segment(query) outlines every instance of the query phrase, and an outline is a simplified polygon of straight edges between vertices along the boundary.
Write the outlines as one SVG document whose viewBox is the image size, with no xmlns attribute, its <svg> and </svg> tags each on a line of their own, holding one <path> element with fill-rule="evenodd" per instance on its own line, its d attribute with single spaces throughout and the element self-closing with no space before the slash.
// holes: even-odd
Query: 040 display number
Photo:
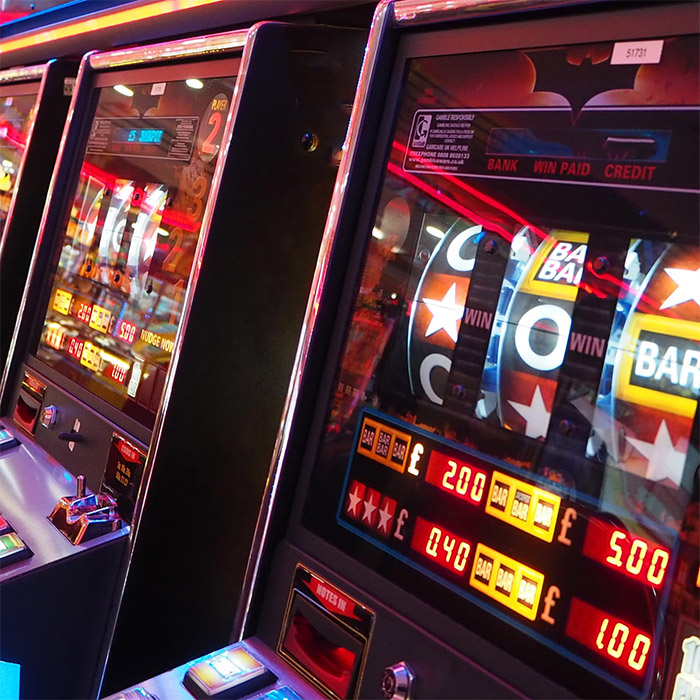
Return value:
<svg viewBox="0 0 700 700">
<path fill-rule="evenodd" d="M 470 543 L 456 535 L 420 517 L 417 517 L 411 542 L 412 549 L 430 558 L 440 565 L 461 575 L 465 570 L 471 547 Z"/>
</svg>

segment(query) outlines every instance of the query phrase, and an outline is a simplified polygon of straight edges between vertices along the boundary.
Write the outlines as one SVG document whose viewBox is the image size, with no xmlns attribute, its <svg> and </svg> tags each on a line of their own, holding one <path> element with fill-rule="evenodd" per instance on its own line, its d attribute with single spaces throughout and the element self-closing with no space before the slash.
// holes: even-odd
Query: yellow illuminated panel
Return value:
<svg viewBox="0 0 700 700">
<path fill-rule="evenodd" d="M 521 288 L 523 292 L 569 301 L 575 301 L 577 294 L 581 271 L 585 261 L 586 249 L 589 236 L 587 233 L 558 230 L 552 232 L 549 239 L 537 249 L 537 257 L 523 281 Z"/>
<path fill-rule="evenodd" d="M 358 453 L 399 472 L 404 472 L 411 442 L 411 437 L 408 433 L 404 433 L 365 416 L 361 431 L 357 449 Z"/>
<path fill-rule="evenodd" d="M 635 372 L 640 334 L 644 331 L 696 341 L 700 341 L 700 324 L 687 320 L 647 314 L 635 314 L 630 321 L 626 342 L 622 352 L 617 373 L 617 395 L 620 399 L 689 418 L 694 418 L 697 405 L 696 399 L 680 396 L 633 384 L 630 381 Z M 683 366 L 674 368 L 681 375 L 688 369 Z"/>
<path fill-rule="evenodd" d="M 501 520 L 538 538 L 548 542 L 552 541 L 561 501 L 561 497 L 497 471 L 493 473 L 485 509 L 488 514 Z"/>
<path fill-rule="evenodd" d="M 27 47 L 112 27 L 128 24 L 174 12 L 191 9 L 223 1 L 224 0 L 158 0 L 158 1 L 130 9 L 120 10 L 89 19 L 68 23 L 38 32 L 19 36 L 15 38 L 0 42 L 0 53 L 5 53 Z"/>
<path fill-rule="evenodd" d="M 512 610 L 530 620 L 535 620 L 543 585 L 544 575 L 480 543 L 476 547 L 474 561 L 469 582 L 471 586 Z"/>
<path fill-rule="evenodd" d="M 89 342 L 85 342 L 81 356 L 80 363 L 89 369 L 96 372 L 101 368 L 101 358 L 100 349 L 91 343 Z"/>
<path fill-rule="evenodd" d="M 57 289 L 54 297 L 53 306 L 54 310 L 64 315 L 68 315 L 70 308 L 73 295 L 70 293 L 61 289 Z"/>
<path fill-rule="evenodd" d="M 90 327 L 101 332 L 107 332 L 111 318 L 111 313 L 106 309 L 96 304 L 92 308 L 89 324 Z"/>
</svg>

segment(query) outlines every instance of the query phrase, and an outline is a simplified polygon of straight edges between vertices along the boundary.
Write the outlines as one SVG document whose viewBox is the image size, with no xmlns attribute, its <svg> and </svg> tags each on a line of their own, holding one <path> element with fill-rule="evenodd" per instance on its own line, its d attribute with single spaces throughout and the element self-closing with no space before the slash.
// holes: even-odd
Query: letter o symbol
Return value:
<svg viewBox="0 0 700 700">
<path fill-rule="evenodd" d="M 550 371 L 557 368 L 562 364 L 566 350 L 571 322 L 571 317 L 563 308 L 550 304 L 543 304 L 530 309 L 523 315 L 518 323 L 515 333 L 515 345 L 518 352 L 523 361 L 535 370 L 544 371 Z M 547 355 L 540 355 L 533 350 L 529 340 L 533 326 L 538 322 L 545 319 L 553 321 L 557 327 L 558 338 L 555 346 Z"/>
<path fill-rule="evenodd" d="M 456 271 L 467 272 L 474 270 L 475 258 L 473 257 L 466 259 L 460 255 L 462 248 L 467 241 L 482 231 L 482 225 L 476 225 L 467 229 L 455 237 L 455 238 L 449 245 L 446 256 L 448 264 Z"/>
<path fill-rule="evenodd" d="M 435 391 L 432 386 L 431 379 L 432 370 L 437 367 L 441 367 L 449 373 L 451 366 L 451 360 L 447 357 L 439 353 L 432 353 L 424 358 L 420 366 L 420 379 L 422 388 L 429 399 L 434 403 L 442 406 L 443 400 Z"/>
</svg>

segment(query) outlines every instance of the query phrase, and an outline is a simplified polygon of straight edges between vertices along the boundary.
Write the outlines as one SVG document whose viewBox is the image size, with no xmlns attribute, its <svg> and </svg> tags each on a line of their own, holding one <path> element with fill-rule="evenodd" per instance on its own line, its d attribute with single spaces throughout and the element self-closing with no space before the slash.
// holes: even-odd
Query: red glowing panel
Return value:
<svg viewBox="0 0 700 700">
<path fill-rule="evenodd" d="M 574 597 L 572 601 L 565 631 L 566 635 L 630 672 L 641 675 L 647 666 L 651 653 L 652 642 L 650 635 L 620 619 Z"/>
<path fill-rule="evenodd" d="M 487 474 L 483 471 L 460 460 L 455 459 L 434 450 L 430 456 L 426 474 L 426 482 L 473 504 L 479 504 L 482 500 L 487 479 Z"/>
<path fill-rule="evenodd" d="M 92 305 L 84 302 L 80 302 L 77 307 L 76 317 L 80 320 L 86 323 L 90 322 L 92 311 Z"/>
<path fill-rule="evenodd" d="M 128 370 L 128 366 L 115 364 L 110 367 L 109 373 L 110 377 L 114 380 L 120 383 L 123 383 L 126 377 Z"/>
<path fill-rule="evenodd" d="M 667 549 L 631 534 L 625 530 L 614 525 L 597 519 L 590 520 L 583 547 L 583 554 L 629 577 L 656 588 L 663 587 L 670 561 L 670 554 Z"/>
<path fill-rule="evenodd" d="M 459 575 L 464 574 L 471 547 L 470 543 L 448 531 L 418 516 L 414 526 L 413 536 L 411 542 L 411 548 L 422 555 Z"/>
<path fill-rule="evenodd" d="M 119 325 L 117 333 L 117 338 L 126 342 L 130 344 L 134 342 L 137 330 L 137 326 L 131 323 L 122 320 Z"/>
<path fill-rule="evenodd" d="M 84 341 L 80 340 L 76 338 L 71 338 L 68 345 L 67 350 L 66 350 L 68 354 L 77 359 L 80 360 L 83 350 L 84 345 Z"/>
</svg>

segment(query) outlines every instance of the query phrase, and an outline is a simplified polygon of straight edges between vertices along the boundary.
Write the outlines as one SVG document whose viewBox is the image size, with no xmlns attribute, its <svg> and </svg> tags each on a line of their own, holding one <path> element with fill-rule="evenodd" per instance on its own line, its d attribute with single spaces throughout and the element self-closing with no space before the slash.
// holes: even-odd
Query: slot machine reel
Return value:
<svg viewBox="0 0 700 700">
<path fill-rule="evenodd" d="M 123 524 L 117 512 L 117 504 L 114 498 L 105 493 L 86 494 L 85 477 L 80 475 L 77 479 L 77 491 L 75 496 L 62 496 L 47 519 L 73 544 L 77 545 L 95 538 L 118 530 Z"/>
</svg>

